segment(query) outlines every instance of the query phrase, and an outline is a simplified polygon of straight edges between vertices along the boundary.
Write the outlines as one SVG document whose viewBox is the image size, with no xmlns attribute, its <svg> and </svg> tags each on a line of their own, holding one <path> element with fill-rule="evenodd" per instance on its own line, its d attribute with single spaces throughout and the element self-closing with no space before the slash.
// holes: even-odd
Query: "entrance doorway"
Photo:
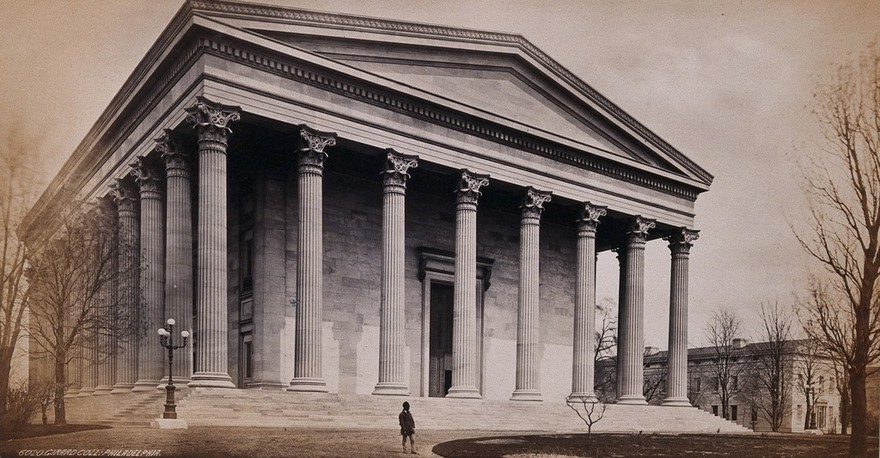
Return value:
<svg viewBox="0 0 880 458">
<path fill-rule="evenodd" d="M 428 397 L 445 397 L 452 384 L 452 352 L 454 287 L 450 284 L 438 282 L 431 282 L 430 303 L 430 313 L 429 386 Z"/>
</svg>

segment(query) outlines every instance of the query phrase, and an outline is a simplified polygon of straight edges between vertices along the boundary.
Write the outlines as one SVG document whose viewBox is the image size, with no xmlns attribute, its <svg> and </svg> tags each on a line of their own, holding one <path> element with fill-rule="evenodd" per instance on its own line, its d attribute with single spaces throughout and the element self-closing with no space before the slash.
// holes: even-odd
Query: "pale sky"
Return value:
<svg viewBox="0 0 880 458">
<path fill-rule="evenodd" d="M 804 205 L 795 167 L 796 157 L 812 154 L 825 146 L 810 110 L 816 82 L 836 64 L 864 49 L 870 41 L 880 39 L 880 2 L 876 1 L 626 1 L 559 0 L 555 1 L 263 0 L 296 7 L 521 34 L 715 176 L 712 188 L 697 199 L 696 227 L 702 234 L 691 251 L 689 340 L 692 345 L 704 344 L 704 325 L 718 306 L 734 308 L 750 328 L 762 301 L 791 305 L 794 294 L 802 292 L 808 264 L 789 226 L 803 226 Z M 34 139 L 31 164 L 52 177 L 87 132 L 182 3 L 178 0 L 121 1 L 101 0 L 0 0 L 0 138 L 16 127 Z M 670 252 L 661 240 L 648 243 L 646 265 L 646 345 L 667 348 Z M 600 256 L 598 298 L 617 296 L 616 260 L 607 254 Z"/>
</svg>

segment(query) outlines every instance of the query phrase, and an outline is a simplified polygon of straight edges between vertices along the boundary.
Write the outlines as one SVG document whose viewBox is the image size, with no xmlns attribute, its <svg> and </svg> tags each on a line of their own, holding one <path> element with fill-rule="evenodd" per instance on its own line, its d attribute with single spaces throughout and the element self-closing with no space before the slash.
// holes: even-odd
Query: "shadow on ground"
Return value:
<svg viewBox="0 0 880 458">
<path fill-rule="evenodd" d="M 611 456 L 630 457 L 669 457 L 710 455 L 714 457 L 843 457 L 847 455 L 848 436 L 778 435 L 656 435 L 624 434 L 594 434 L 590 438 L 586 434 L 548 435 L 525 435 L 460 439 L 441 443 L 435 446 L 432 451 L 438 455 L 451 458 L 464 457 L 498 458 L 503 457 L 607 457 Z M 869 451 L 869 456 L 877 456 L 877 438 L 872 438 L 870 442 L 873 446 Z"/>
</svg>

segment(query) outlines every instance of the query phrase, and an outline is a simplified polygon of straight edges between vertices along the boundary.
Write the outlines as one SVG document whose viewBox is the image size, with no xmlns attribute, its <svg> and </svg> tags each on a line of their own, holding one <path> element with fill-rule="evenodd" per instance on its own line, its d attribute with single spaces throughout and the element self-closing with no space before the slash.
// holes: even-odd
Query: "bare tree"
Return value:
<svg viewBox="0 0 880 458">
<path fill-rule="evenodd" d="M 23 321 L 26 315 L 29 291 L 24 272 L 26 267 L 25 246 L 18 237 L 16 231 L 26 212 L 34 200 L 36 182 L 33 171 L 26 167 L 25 145 L 33 146 L 37 141 L 27 138 L 19 129 L 3 129 L 0 136 L 0 419 L 4 418 L 9 406 L 11 371 L 18 344 L 23 337 Z"/>
<path fill-rule="evenodd" d="M 804 396 L 806 415 L 804 421 L 804 429 L 815 429 L 815 401 L 824 394 L 824 388 L 823 384 L 819 383 L 819 373 L 823 363 L 823 359 L 819 351 L 818 342 L 811 338 L 807 338 L 798 342 L 795 362 L 797 378 L 797 385 L 798 392 Z"/>
<path fill-rule="evenodd" d="M 61 218 L 59 231 L 53 239 L 44 243 L 37 251 L 29 255 L 27 275 L 32 293 L 30 304 L 31 317 L 30 336 L 38 348 L 31 350 L 39 356 L 47 357 L 53 368 L 53 380 L 55 407 L 55 424 L 66 423 L 64 399 L 64 391 L 69 385 L 67 366 L 76 356 L 76 345 L 82 345 L 93 351 L 81 353 L 110 352 L 115 349 L 97 347 L 98 338 L 82 339 L 83 334 L 91 336 L 114 335 L 120 338 L 132 335 L 136 326 L 136 315 L 128 316 L 121 314 L 114 300 L 107 292 L 121 274 L 116 268 L 118 245 L 112 235 L 113 226 L 110 212 L 99 206 L 87 212 Z"/>
<path fill-rule="evenodd" d="M 730 400 L 739 393 L 741 387 L 738 382 L 740 373 L 745 371 L 746 366 L 741 363 L 744 351 L 742 347 L 733 342 L 740 337 L 740 319 L 728 309 L 722 308 L 713 314 L 713 319 L 707 324 L 706 335 L 710 343 L 710 348 L 713 353 L 713 364 L 710 370 L 717 384 L 719 397 L 721 401 L 723 418 L 729 419 L 729 408 Z"/>
<path fill-rule="evenodd" d="M 829 147 L 811 157 L 812 162 L 802 165 L 804 187 L 810 199 L 811 217 L 807 229 L 794 231 L 805 251 L 823 266 L 825 275 L 817 279 L 812 288 L 813 295 L 801 305 L 808 316 L 807 332 L 818 339 L 829 355 L 842 363 L 848 375 L 852 412 L 852 432 L 849 452 L 851 456 L 866 456 L 868 440 L 866 386 L 869 366 L 880 358 L 880 301 L 877 284 L 880 277 L 880 49 L 875 42 L 856 59 L 842 65 L 818 87 L 815 97 L 816 103 L 815 113 L 823 128 Z"/>
<path fill-rule="evenodd" d="M 595 332 L 595 340 L 594 363 L 600 360 L 613 357 L 617 342 L 616 326 L 617 322 L 613 312 L 616 308 L 612 299 L 606 297 L 601 304 L 596 304 L 596 310 L 601 314 L 601 322 L 598 329 Z"/>
<path fill-rule="evenodd" d="M 584 399 L 581 400 L 584 412 L 583 415 L 578 409 L 574 401 L 567 400 L 566 402 L 568 407 L 574 411 L 578 416 L 588 427 L 588 439 L 591 435 L 591 430 L 593 425 L 602 420 L 607 407 L 605 403 L 594 400 Z M 597 412 L 597 405 L 599 409 Z"/>
<path fill-rule="evenodd" d="M 644 399 L 649 403 L 653 400 L 658 399 L 662 399 L 665 395 L 665 391 L 668 374 L 668 366 L 665 361 L 656 368 L 647 369 L 644 371 L 643 390 Z"/>
<path fill-rule="evenodd" d="M 752 371 L 756 380 L 758 392 L 757 405 L 762 415 L 768 422 L 774 432 L 779 430 L 786 414 L 790 411 L 791 403 L 791 389 L 792 383 L 789 379 L 790 367 L 792 363 L 794 346 L 791 336 L 791 329 L 793 320 L 790 314 L 780 309 L 777 302 L 771 305 L 761 304 L 761 333 L 760 337 L 763 342 L 756 344 L 755 350 L 758 357 Z"/>
</svg>

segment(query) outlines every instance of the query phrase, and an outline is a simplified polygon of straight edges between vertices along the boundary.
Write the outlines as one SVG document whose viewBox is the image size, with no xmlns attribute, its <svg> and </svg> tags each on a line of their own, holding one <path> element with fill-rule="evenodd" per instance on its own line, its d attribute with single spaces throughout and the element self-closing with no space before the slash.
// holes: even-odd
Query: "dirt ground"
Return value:
<svg viewBox="0 0 880 458">
<path fill-rule="evenodd" d="M 382 457 L 403 456 L 397 430 L 337 430 L 264 428 L 198 427 L 185 430 L 164 430 L 130 427 L 81 431 L 47 436 L 11 440 L 0 443 L 0 458 L 15 456 L 119 456 L 304 457 Z M 571 435 L 517 434 L 470 430 L 466 431 L 417 431 L 416 444 L 420 456 L 477 457 L 571 457 L 575 456 L 628 457 L 698 456 L 741 457 L 829 457 L 846 455 L 846 438 L 837 436 L 776 435 L 772 436 L 666 435 L 633 435 L 597 434 L 588 440 L 585 435 Z M 876 437 L 873 441 L 873 457 L 877 454 Z"/>
</svg>

